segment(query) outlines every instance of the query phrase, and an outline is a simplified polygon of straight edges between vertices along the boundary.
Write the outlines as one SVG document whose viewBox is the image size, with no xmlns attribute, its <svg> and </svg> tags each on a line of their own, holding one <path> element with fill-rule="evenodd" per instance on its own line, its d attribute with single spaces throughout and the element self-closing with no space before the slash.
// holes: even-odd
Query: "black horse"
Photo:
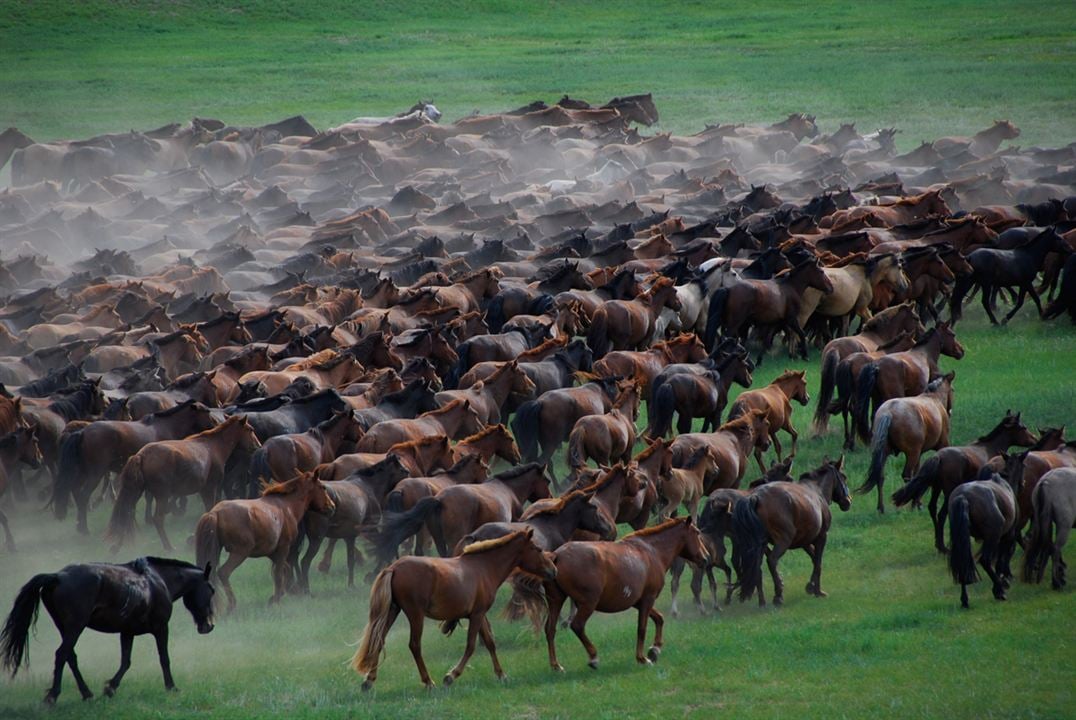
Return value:
<svg viewBox="0 0 1076 720">
<path fill-rule="evenodd" d="M 60 692 L 64 664 L 69 666 L 84 700 L 94 696 L 80 673 L 74 647 L 85 628 L 121 635 L 121 663 L 117 673 L 104 685 L 104 693 L 112 697 L 129 667 L 134 636 L 149 633 L 155 638 L 166 689 L 175 690 L 168 652 L 168 626 L 174 602 L 181 598 L 194 619 L 199 633 L 206 634 L 213 630 L 212 601 L 214 590 L 209 581 L 210 567 L 201 568 L 183 561 L 144 556 L 127 564 L 78 564 L 66 566 L 57 573 L 37 574 L 20 590 L 0 635 L 0 655 L 4 668 L 14 675 L 28 657 L 27 647 L 30 631 L 36 623 L 40 601 L 44 604 L 61 634 L 62 641 L 55 655 L 53 682 L 44 699 L 48 705 L 54 703 Z"/>
</svg>

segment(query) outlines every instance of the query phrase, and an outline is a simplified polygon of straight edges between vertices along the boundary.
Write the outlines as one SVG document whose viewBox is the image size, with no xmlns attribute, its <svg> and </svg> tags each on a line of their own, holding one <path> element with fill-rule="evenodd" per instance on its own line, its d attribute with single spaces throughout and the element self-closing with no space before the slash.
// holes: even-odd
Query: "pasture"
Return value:
<svg viewBox="0 0 1076 720">
<path fill-rule="evenodd" d="M 1063 144 L 1076 137 L 1076 23 L 1067 4 L 981 2 L 860 4 L 784 2 L 756 8 L 688 2 L 670 8 L 629 0 L 606 6 L 555 3 L 457 2 L 415 10 L 382 3 L 320 2 L 316 7 L 263 0 L 239 3 L 17 3 L 0 0 L 0 127 L 16 125 L 39 141 L 157 125 L 198 116 L 260 124 L 301 112 L 319 128 L 356 115 L 398 112 L 422 96 L 434 99 L 448 121 L 478 109 L 489 112 L 564 93 L 599 101 L 618 92 L 653 92 L 663 117 L 653 131 L 695 132 L 708 122 L 771 122 L 793 111 L 814 112 L 826 133 L 853 119 L 862 132 L 897 124 L 901 150 L 946 134 L 971 134 L 996 117 L 1012 117 L 1023 129 L 1018 144 Z M 44 612 L 31 648 L 31 670 L 0 680 L 0 718 L 398 718 L 838 717 L 1071 718 L 1076 700 L 1076 605 L 1072 592 L 1014 582 L 1007 603 L 993 602 L 986 581 L 972 587 L 972 610 L 963 612 L 943 558 L 934 551 L 928 513 L 905 509 L 876 514 L 873 494 L 856 497 L 849 513 L 835 511 L 823 576 L 825 600 L 802 592 L 811 567 L 805 554 L 793 550 L 785 557 L 786 605 L 781 609 L 738 603 L 702 616 L 694 609 L 685 573 L 678 618 L 666 617 L 666 645 L 659 664 L 643 668 L 634 662 L 635 613 L 594 616 L 588 628 L 604 662 L 593 672 L 577 639 L 565 629 L 556 636 L 564 675 L 548 670 L 544 640 L 527 625 L 502 619 L 506 588 L 490 616 L 507 682 L 496 681 L 481 646 L 454 687 L 420 691 L 402 619 L 391 632 L 376 691 L 364 694 L 348 660 L 367 620 L 369 560 L 348 590 L 341 548 L 330 574 L 312 573 L 312 594 L 266 607 L 273 585 L 266 559 L 250 560 L 232 576 L 240 608 L 202 637 L 180 604 L 172 617 L 171 655 L 178 693 L 164 694 L 152 641 L 137 638 L 131 669 L 117 698 L 103 698 L 99 691 L 120 660 L 117 636 L 87 632 L 77 647 L 82 671 L 98 698 L 83 704 L 68 674 L 56 708 L 40 706 L 59 636 Z M 1029 303 L 1008 327 L 991 327 L 976 300 L 957 329 L 968 354 L 958 362 L 942 357 L 942 370 L 957 370 L 952 442 L 962 445 L 987 432 L 1011 407 L 1033 428 L 1076 424 L 1076 328 L 1065 317 L 1044 323 Z M 40 508 L 36 499 L 8 510 L 19 551 L 0 550 L 0 611 L 6 612 L 22 582 L 71 562 L 112 561 L 103 532 L 112 503 L 91 512 L 89 537 Z M 801 436 L 796 474 L 840 454 L 839 417 L 824 438 L 810 435 L 812 405 L 793 409 Z M 754 388 L 762 387 L 786 368 L 806 370 L 812 401 L 818 390 L 819 351 L 813 346 L 806 362 L 773 351 L 755 373 Z M 427 621 L 423 650 L 436 678 L 458 660 L 464 632 L 446 639 Z M 179 557 L 194 559 L 186 538 L 202 508 L 194 496 L 185 516 L 167 521 Z M 137 536 L 115 560 L 163 554 L 139 507 Z M 861 446 L 845 462 L 851 488 L 867 475 L 868 452 Z M 898 488 L 901 459 L 888 465 L 886 495 Z M 656 608 L 669 609 L 668 585 Z"/>
</svg>

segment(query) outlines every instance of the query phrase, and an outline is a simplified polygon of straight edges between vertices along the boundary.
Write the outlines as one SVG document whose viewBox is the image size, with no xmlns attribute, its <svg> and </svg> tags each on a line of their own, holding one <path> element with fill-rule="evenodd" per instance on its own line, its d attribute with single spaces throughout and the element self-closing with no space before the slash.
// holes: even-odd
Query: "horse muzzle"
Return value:
<svg viewBox="0 0 1076 720">
<path fill-rule="evenodd" d="M 198 633 L 203 635 L 208 634 L 213 631 L 214 627 L 213 623 L 209 621 L 204 621 L 197 624 Z"/>
</svg>

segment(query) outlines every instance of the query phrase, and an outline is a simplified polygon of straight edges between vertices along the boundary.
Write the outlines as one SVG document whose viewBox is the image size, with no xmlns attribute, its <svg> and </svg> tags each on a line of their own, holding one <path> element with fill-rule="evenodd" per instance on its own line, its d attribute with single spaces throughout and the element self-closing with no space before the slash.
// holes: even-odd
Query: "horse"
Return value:
<svg viewBox="0 0 1076 720">
<path fill-rule="evenodd" d="M 950 415 L 952 407 L 954 371 L 929 383 L 924 393 L 911 397 L 897 397 L 883 403 L 876 414 L 870 448 L 871 460 L 867 478 L 857 492 L 863 494 L 876 487 L 878 492 L 877 511 L 884 514 L 884 468 L 890 453 L 904 453 L 905 463 L 902 474 L 906 484 L 918 472 L 921 454 L 926 450 L 943 448 L 949 445 Z"/>
<path fill-rule="evenodd" d="M 978 561 L 992 581 L 994 599 L 1005 601 L 1010 574 L 1010 561 L 1015 548 L 1016 499 L 1011 479 L 1006 479 L 984 466 L 976 480 L 961 485 L 955 489 L 950 498 L 949 514 L 950 534 L 950 549 L 948 564 L 954 582 L 961 585 L 961 608 L 969 608 L 967 586 L 978 581 L 971 537 L 982 539 Z"/>
<path fill-rule="evenodd" d="M 181 599 L 193 618 L 199 634 L 208 634 L 214 628 L 212 601 L 214 590 L 209 581 L 211 566 L 198 567 L 182 561 L 152 557 L 144 557 L 122 565 L 96 563 L 68 565 L 58 572 L 37 574 L 20 589 L 0 635 L 0 654 L 4 667 L 14 675 L 28 657 L 27 649 L 30 632 L 35 626 L 40 602 L 44 604 L 61 635 L 61 642 L 56 652 L 52 683 L 43 700 L 47 705 L 54 704 L 60 693 L 64 665 L 69 666 L 84 701 L 94 696 L 82 677 L 74 650 L 77 641 L 86 628 L 102 632 L 120 634 L 121 663 L 117 673 L 104 685 L 104 694 L 113 697 L 130 665 L 133 640 L 136 635 L 152 634 L 155 639 L 166 690 L 175 690 L 168 650 L 168 626 L 174 602 Z"/>
<path fill-rule="evenodd" d="M 869 256 L 855 255 L 842 259 L 839 265 L 825 267 L 824 271 L 832 285 L 832 291 L 824 294 L 814 289 L 806 289 L 798 318 L 799 325 L 804 328 L 813 313 L 823 317 L 841 318 L 841 334 L 846 334 L 851 314 L 866 322 L 871 316 L 870 306 L 876 284 L 884 284 L 903 293 L 910 285 L 900 257 L 889 253 Z"/>
<path fill-rule="evenodd" d="M 765 605 L 762 583 L 762 559 L 765 554 L 774 586 L 773 605 L 783 605 L 783 583 L 778 572 L 778 562 L 788 549 L 802 548 L 812 560 L 814 570 L 806 587 L 807 594 L 825 598 L 820 582 L 823 555 L 831 522 L 830 504 L 835 502 L 844 513 L 852 507 L 844 470 L 844 455 L 833 462 L 826 458 L 820 467 L 799 477 L 796 483 L 780 482 L 766 483 L 757 488 L 747 497 L 736 502 L 732 513 L 733 563 L 738 578 L 741 602 L 748 599 L 758 590 L 760 607 Z"/>
<path fill-rule="evenodd" d="M 221 495 L 227 465 L 236 453 L 251 454 L 262 445 L 244 416 L 232 416 L 215 427 L 179 440 L 164 440 L 147 444 L 128 460 L 120 474 L 117 483 L 119 490 L 106 535 L 115 542 L 111 552 L 116 553 L 133 532 L 135 503 L 143 495 L 154 500 L 156 509 L 153 521 L 165 551 L 173 550 L 164 528 L 164 519 L 171 499 L 197 493 L 201 495 L 206 512 L 210 509 Z"/>
<path fill-rule="evenodd" d="M 497 334 L 485 334 L 470 338 L 459 344 L 456 349 L 457 361 L 448 375 L 444 378 L 446 388 L 453 389 L 458 388 L 460 378 L 475 365 L 482 362 L 501 361 L 507 362 L 540 345 L 548 336 L 548 328 L 540 327 L 535 329 L 529 328 L 520 328 Z"/>
<path fill-rule="evenodd" d="M 38 439 L 36 426 L 23 426 L 0 438 L 0 498 L 8 488 L 10 476 L 17 470 L 17 463 L 22 462 L 32 468 L 39 468 L 44 460 Z M 8 520 L 4 512 L 0 509 L 0 526 L 3 527 L 7 549 L 11 552 L 15 552 L 15 542 L 9 527 Z"/>
<path fill-rule="evenodd" d="M 786 371 L 764 388 L 744 391 L 733 404 L 729 414 L 729 420 L 733 420 L 754 409 L 761 409 L 765 411 L 769 429 L 769 436 L 775 450 L 777 462 L 781 461 L 781 447 L 776 434 L 779 429 L 788 433 L 793 438 L 789 458 L 795 458 L 798 435 L 792 423 L 792 409 L 791 400 L 795 400 L 802 406 L 806 406 L 809 401 L 804 371 Z M 762 461 L 762 451 L 756 447 L 755 456 L 761 471 L 765 474 L 766 468 Z"/>
<path fill-rule="evenodd" d="M 712 448 L 712 466 L 706 477 L 704 492 L 708 493 L 719 487 L 736 487 L 744 475 L 752 449 L 759 445 L 764 449 L 768 449 L 770 432 L 765 410 L 754 409 L 737 419 L 724 423 L 713 433 L 687 433 L 679 435 L 670 445 L 673 467 L 681 467 L 700 445 Z"/>
<path fill-rule="evenodd" d="M 385 420 L 375 425 L 357 442 L 356 449 L 360 452 L 387 452 L 393 445 L 432 435 L 444 435 L 452 439 L 459 439 L 475 433 L 482 428 L 477 412 L 470 407 L 469 400 L 460 398 L 452 401 L 439 409 L 427 412 L 415 419 L 393 419 Z"/>
<path fill-rule="evenodd" d="M 1047 473 L 1039 480 L 1032 495 L 1033 517 L 1026 550 L 1023 577 L 1026 583 L 1041 583 L 1048 558 L 1052 563 L 1051 583 L 1054 590 L 1062 590 L 1066 583 L 1066 565 L 1062 553 L 1072 527 L 1076 527 L 1076 468 L 1058 468 Z"/>
<path fill-rule="evenodd" d="M 940 553 L 946 553 L 943 537 L 945 519 L 948 513 L 949 498 L 955 487 L 975 478 L 983 466 L 989 461 L 1012 446 L 1031 447 L 1038 440 L 1020 420 L 1020 414 L 1007 411 L 1003 419 L 988 433 L 969 445 L 944 447 L 924 463 L 911 480 L 893 494 L 892 499 L 897 507 L 920 500 L 927 490 L 931 490 L 929 509 L 935 532 L 935 546 Z M 939 495 L 942 499 L 940 511 L 938 507 Z"/>
<path fill-rule="evenodd" d="M 912 396 L 924 392 L 928 384 L 940 375 L 938 359 L 943 354 L 958 360 L 964 356 L 965 350 L 948 323 L 939 323 L 926 334 L 911 350 L 884 355 L 863 368 L 856 383 L 854 417 L 857 433 L 864 443 L 871 442 L 871 422 L 880 406 L 889 399 Z M 873 415 L 870 411 L 872 403 L 876 409 Z"/>
<path fill-rule="evenodd" d="M 332 417 L 303 433 L 279 435 L 267 439 L 251 457 L 249 474 L 252 483 L 264 481 L 282 481 L 292 478 L 298 473 L 311 471 L 319 465 L 334 460 L 340 453 L 341 448 L 348 443 L 354 443 L 361 434 L 361 430 L 351 410 L 335 412 Z"/>
<path fill-rule="evenodd" d="M 651 382 L 669 364 L 696 362 L 706 359 L 706 351 L 698 337 L 689 333 L 680 335 L 670 340 L 657 343 L 649 349 L 641 351 L 619 350 L 611 351 L 594 364 L 593 373 L 600 377 L 641 377 L 645 382 L 641 391 L 645 397 L 650 397 Z"/>
<path fill-rule="evenodd" d="M 876 314 L 866 321 L 857 335 L 839 338 L 829 341 L 823 349 L 818 400 L 813 422 L 815 434 L 822 434 L 828 429 L 829 408 L 836 385 L 837 369 L 839 361 L 855 352 L 873 352 L 904 333 L 925 333 L 915 307 L 910 303 L 901 303 Z"/>
<path fill-rule="evenodd" d="M 264 443 L 270 438 L 280 435 L 302 433 L 329 419 L 335 413 L 347 410 L 348 406 L 335 389 L 329 388 L 307 396 L 294 399 L 286 395 L 279 395 L 230 407 L 226 410 L 226 414 L 244 414 L 256 432 L 260 441 Z"/>
<path fill-rule="evenodd" d="M 387 633 L 402 610 L 410 623 L 410 648 L 422 682 L 428 688 L 434 687 L 420 651 L 424 617 L 442 621 L 442 631 L 449 635 L 463 618 L 468 620 L 468 633 L 465 651 L 459 662 L 444 678 L 445 685 L 451 685 L 461 674 L 472 654 L 479 635 L 490 654 L 496 677 L 503 679 L 505 674 L 497 658 L 494 639 L 486 614 L 495 600 L 497 589 L 516 568 L 547 578 L 554 578 L 558 572 L 548 557 L 533 541 L 533 529 L 527 528 L 496 539 L 472 544 L 459 557 L 445 558 L 404 557 L 398 560 L 378 574 L 371 589 L 369 620 L 351 664 L 356 672 L 364 675 L 363 690 L 369 690 L 375 683 Z"/>
<path fill-rule="evenodd" d="M 354 412 L 355 420 L 365 432 L 379 422 L 392 419 L 409 418 L 437 409 L 436 394 L 429 382 L 420 378 L 413 379 L 401 390 L 385 396 L 373 407 L 361 409 Z"/>
<path fill-rule="evenodd" d="M 578 419 L 570 432 L 568 440 L 567 459 L 569 469 L 573 472 L 586 466 L 588 460 L 593 460 L 600 465 L 619 461 L 626 462 L 630 461 L 636 438 L 636 422 L 638 414 L 641 386 L 638 381 L 623 389 L 613 403 L 609 412 L 602 415 L 587 415 Z"/>
<path fill-rule="evenodd" d="M 435 397 L 438 404 L 442 407 L 457 399 L 467 399 L 471 408 L 475 411 L 482 426 L 501 423 L 502 411 L 511 395 L 527 398 L 531 397 L 536 388 L 534 384 L 520 367 L 517 360 L 511 360 L 500 367 L 486 378 L 460 390 L 450 390 L 439 392 Z"/>
<path fill-rule="evenodd" d="M 326 513 L 331 512 L 334 506 L 323 485 L 310 473 L 304 473 L 284 482 L 267 485 L 257 499 L 227 500 L 219 502 L 198 520 L 194 534 L 197 561 L 199 565 L 211 563 L 227 596 L 227 611 L 232 612 L 236 606 L 236 599 L 229 580 L 232 573 L 245 560 L 251 557 L 269 557 L 273 567 L 274 593 L 269 602 L 270 606 L 279 601 L 287 590 L 291 575 L 290 556 L 304 516 L 310 510 Z M 229 556 L 223 565 L 218 565 L 222 550 L 228 550 Z"/>
<path fill-rule="evenodd" d="M 609 300 L 601 304 L 594 313 L 587 336 L 587 343 L 594 353 L 595 359 L 601 359 L 611 350 L 641 350 L 649 345 L 653 337 L 656 323 L 662 309 L 666 307 L 678 312 L 680 305 L 672 279 L 661 276 L 648 290 L 633 300 Z"/>
<path fill-rule="evenodd" d="M 181 376 L 171 383 L 167 390 L 159 391 L 144 391 L 131 394 L 127 399 L 127 410 L 133 420 L 138 420 L 147 415 L 169 409 L 187 400 L 193 400 L 211 408 L 219 406 L 217 390 L 214 380 L 216 370 L 205 372 L 199 372 Z"/>
<path fill-rule="evenodd" d="M 752 370 L 753 365 L 745 353 L 735 353 L 714 364 L 713 368 L 670 375 L 657 387 L 648 406 L 650 425 L 646 433 L 649 438 L 664 437 L 670 432 L 674 415 L 678 414 L 677 431 L 681 434 L 690 433 L 693 418 L 703 417 L 702 432 L 718 428 L 726 404 L 729 390 L 734 382 L 747 389 L 753 382 Z"/>
<path fill-rule="evenodd" d="M 704 494 L 705 477 L 714 461 L 712 448 L 708 446 L 699 446 L 677 467 L 670 467 L 667 476 L 662 478 L 658 490 L 658 496 L 662 506 L 658 513 L 660 520 L 664 521 L 675 515 L 681 504 L 685 505 L 689 515 L 694 519 L 698 519 L 698 504 Z"/>
<path fill-rule="evenodd" d="M 657 661 L 663 648 L 664 617 L 653 606 L 663 587 L 667 571 L 677 557 L 696 563 L 705 562 L 707 555 L 700 534 L 690 517 L 669 520 L 659 525 L 634 532 L 615 542 L 570 542 L 553 551 L 553 565 L 557 568 L 555 577 L 543 580 L 539 585 L 524 575 L 517 575 L 512 581 L 522 602 L 509 607 L 509 612 L 519 616 L 526 612 L 538 626 L 542 610 L 546 606 L 545 629 L 550 667 L 557 672 L 564 671 L 556 656 L 555 638 L 562 606 L 570 599 L 577 609 L 569 625 L 587 651 L 589 668 L 597 669 L 599 665 L 597 650 L 586 634 L 586 623 L 594 612 L 616 613 L 635 608 L 638 612 L 635 660 L 641 664 L 650 665 Z M 648 621 L 653 621 L 655 628 L 654 642 L 644 653 Z"/>
<path fill-rule="evenodd" d="M 488 426 L 477 433 L 461 440 L 452 447 L 452 457 L 455 462 L 471 455 L 476 455 L 489 465 L 495 457 L 499 457 L 514 466 L 521 462 L 521 454 L 515 441 L 508 429 L 502 424 Z"/>
</svg>

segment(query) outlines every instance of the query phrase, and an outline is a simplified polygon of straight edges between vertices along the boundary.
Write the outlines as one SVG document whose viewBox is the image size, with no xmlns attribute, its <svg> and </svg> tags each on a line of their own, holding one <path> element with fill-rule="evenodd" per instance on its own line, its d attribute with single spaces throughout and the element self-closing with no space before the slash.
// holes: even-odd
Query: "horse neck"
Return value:
<svg viewBox="0 0 1076 720">
<path fill-rule="evenodd" d="M 298 522 L 302 519 L 312 503 L 315 487 L 309 486 L 286 494 L 277 493 L 262 497 L 261 500 L 269 502 L 282 508 Z"/>
<path fill-rule="evenodd" d="M 495 377 L 488 378 L 483 384 L 483 391 L 488 391 L 495 403 L 499 406 L 503 406 L 508 397 L 515 380 L 512 373 L 507 370 L 507 366 L 502 366 Z"/>
<path fill-rule="evenodd" d="M 473 567 L 480 568 L 485 578 L 491 582 L 491 587 L 496 588 L 503 582 L 519 563 L 523 552 L 523 545 L 515 541 L 498 548 L 479 553 L 460 556 L 460 561 Z"/>
<path fill-rule="evenodd" d="M 685 545 L 685 534 L 680 527 L 674 527 L 669 530 L 640 537 L 626 539 L 624 542 L 639 546 L 643 546 L 655 554 L 665 570 L 669 568 L 682 551 Z"/>
<path fill-rule="evenodd" d="M 1050 252 L 1051 248 L 1048 243 L 1048 239 L 1043 232 L 1043 236 L 1035 239 L 1031 244 L 1022 248 L 1018 248 L 1022 254 L 1032 259 L 1037 266 L 1041 266 L 1047 254 Z"/>
<path fill-rule="evenodd" d="M 468 438 L 461 441 L 454 447 L 458 453 L 457 460 L 467 455 L 479 455 L 483 461 L 488 462 L 496 453 L 498 449 L 498 440 L 493 433 L 483 436 L 475 440 Z"/>
<path fill-rule="evenodd" d="M 221 461 L 225 460 L 232 454 L 239 442 L 244 425 L 243 421 L 230 424 L 221 424 L 193 440 L 206 446 L 211 454 Z"/>
<path fill-rule="evenodd" d="M 992 457 L 1008 449 L 1013 443 L 1015 432 L 1010 429 L 1004 429 L 991 438 L 973 443 L 972 445 L 980 447 L 985 451 L 986 457 Z"/>
<path fill-rule="evenodd" d="M 626 475 L 623 475 L 616 480 L 607 484 L 594 493 L 594 497 L 603 510 L 612 518 L 616 518 L 619 512 L 620 501 L 625 496 L 625 487 L 627 479 Z"/>
<path fill-rule="evenodd" d="M 827 504 L 832 501 L 834 488 L 834 474 L 828 471 L 822 479 L 811 479 L 804 481 L 800 484 L 811 489 L 819 495 L 823 501 Z"/>
<path fill-rule="evenodd" d="M 798 376 L 790 376 L 788 377 L 775 379 L 771 384 L 779 390 L 786 398 L 791 399 L 796 390 L 796 384 L 798 381 Z"/>
<path fill-rule="evenodd" d="M 755 433 L 752 426 L 746 424 L 731 431 L 727 430 L 725 432 L 732 434 L 735 439 L 741 458 L 746 458 L 754 446 L 756 438 Z"/>
<path fill-rule="evenodd" d="M 171 601 L 174 602 L 188 593 L 196 577 L 191 569 L 171 566 L 150 564 L 153 569 L 163 581 L 168 591 Z"/>
<path fill-rule="evenodd" d="M 430 419 L 434 419 L 442 428 L 445 435 L 451 438 L 456 435 L 466 416 L 466 413 L 462 405 L 445 412 L 440 412 L 430 416 Z"/>
<path fill-rule="evenodd" d="M 924 357 L 927 361 L 932 373 L 938 369 L 938 361 L 941 355 L 942 343 L 941 334 L 935 331 L 927 341 L 914 348 L 910 351 L 918 354 Z"/>
<path fill-rule="evenodd" d="M 529 472 L 517 477 L 506 480 L 498 478 L 497 482 L 507 489 L 516 500 L 520 509 L 534 489 L 534 477 L 533 473 Z"/>
</svg>

